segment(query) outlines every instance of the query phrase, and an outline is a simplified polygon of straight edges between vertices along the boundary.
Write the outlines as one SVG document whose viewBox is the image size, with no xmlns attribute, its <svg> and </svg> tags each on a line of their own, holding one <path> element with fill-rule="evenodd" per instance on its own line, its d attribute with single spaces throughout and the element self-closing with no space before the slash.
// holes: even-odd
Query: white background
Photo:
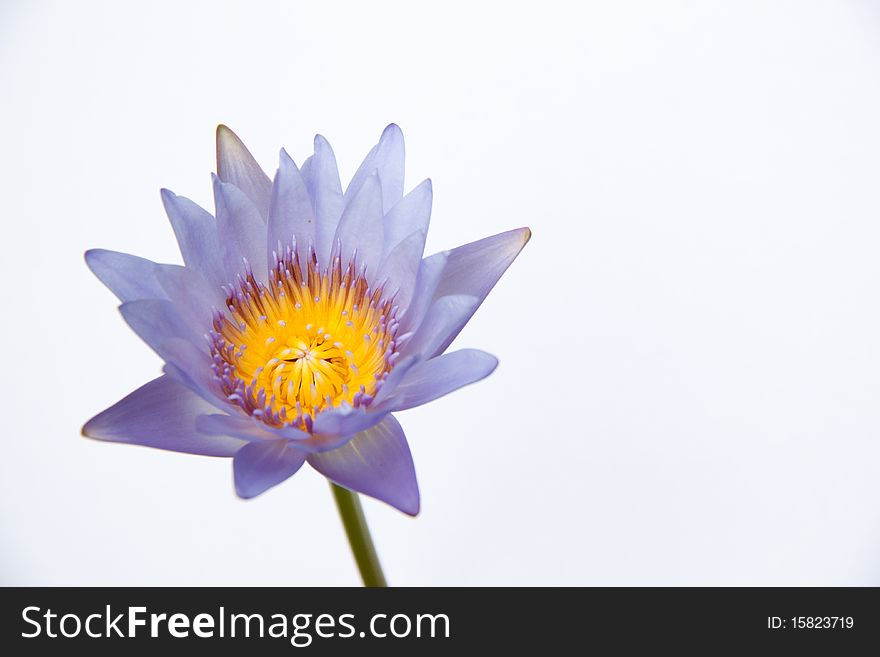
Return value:
<svg viewBox="0 0 880 657">
<path fill-rule="evenodd" d="M 435 184 L 430 252 L 527 224 L 534 238 L 455 344 L 496 353 L 502 364 L 489 380 L 399 417 L 410 439 L 422 490 L 423 512 L 414 520 L 370 499 L 365 505 L 390 582 L 401 585 L 880 584 L 880 11 L 872 2 L 583 3 L 433 3 L 3 2 L 0 6 L 0 170 L 2 238 L 2 449 L 0 453 L 0 584 L 168 584 L 339 585 L 359 583 L 326 483 L 308 468 L 258 499 L 244 503 L 233 495 L 230 461 L 94 442 L 78 436 L 83 422 L 159 372 L 160 360 L 122 323 L 111 296 L 83 265 L 82 251 L 100 246 L 176 263 L 180 259 L 157 193 L 163 185 L 210 208 L 214 126 L 222 121 L 238 132 L 270 174 L 282 145 L 301 163 L 319 131 L 334 145 L 345 182 L 388 122 L 400 123 L 408 143 L 407 189 L 429 176 Z"/>
</svg>

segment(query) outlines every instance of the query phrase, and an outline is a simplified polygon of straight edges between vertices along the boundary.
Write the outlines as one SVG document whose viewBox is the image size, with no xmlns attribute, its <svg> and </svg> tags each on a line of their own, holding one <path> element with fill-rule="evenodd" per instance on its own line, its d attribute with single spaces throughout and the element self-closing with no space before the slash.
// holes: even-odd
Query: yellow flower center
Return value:
<svg viewBox="0 0 880 657">
<path fill-rule="evenodd" d="M 274 426 L 288 425 L 310 430 L 313 416 L 325 408 L 348 404 L 355 407 L 369 404 L 396 357 L 394 341 L 397 325 L 390 300 L 384 299 L 382 288 L 371 290 L 362 271 L 357 273 L 352 262 L 343 270 L 338 256 L 329 271 L 320 272 L 312 255 L 304 272 L 294 249 L 289 248 L 283 258 L 277 258 L 267 284 L 258 283 L 251 272 L 240 278 L 238 285 L 227 292 L 227 312 L 214 311 L 214 330 L 210 335 L 215 375 L 228 399 L 239 405 L 244 411 Z"/>
</svg>

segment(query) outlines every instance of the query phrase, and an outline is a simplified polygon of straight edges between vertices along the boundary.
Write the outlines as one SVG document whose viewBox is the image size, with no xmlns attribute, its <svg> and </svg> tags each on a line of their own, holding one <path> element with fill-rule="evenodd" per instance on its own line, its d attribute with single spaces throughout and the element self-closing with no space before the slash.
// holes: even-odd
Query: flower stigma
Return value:
<svg viewBox="0 0 880 657">
<path fill-rule="evenodd" d="M 302 264 L 295 247 L 288 247 L 280 259 L 276 252 L 267 285 L 257 281 L 247 263 L 236 285 L 226 287 L 226 311 L 214 310 L 213 330 L 208 333 L 215 377 L 227 399 L 240 407 L 246 413 L 272 426 L 288 426 L 311 431 L 313 417 L 327 408 L 368 406 L 396 361 L 395 338 L 397 330 L 396 309 L 384 294 L 383 286 L 372 289 L 365 278 L 366 268 L 356 269 L 354 256 L 344 268 L 340 256 L 334 256 L 330 270 L 320 271 L 313 250 Z"/>
</svg>

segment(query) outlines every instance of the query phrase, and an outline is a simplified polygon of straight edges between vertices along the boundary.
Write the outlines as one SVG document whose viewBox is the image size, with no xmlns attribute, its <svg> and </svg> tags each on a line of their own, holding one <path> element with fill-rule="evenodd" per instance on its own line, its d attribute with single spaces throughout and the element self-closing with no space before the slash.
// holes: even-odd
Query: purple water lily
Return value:
<svg viewBox="0 0 880 657">
<path fill-rule="evenodd" d="M 404 145 L 401 130 L 392 123 L 366 157 L 345 191 L 341 186 L 334 153 L 324 137 L 315 137 L 314 152 L 299 168 L 283 149 L 274 182 L 265 174 L 236 135 L 222 125 L 217 130 L 218 173 L 213 178 L 216 217 L 184 197 L 162 190 L 162 198 L 186 265 L 160 264 L 132 255 L 100 249 L 87 251 L 85 260 L 98 278 L 120 299 L 123 319 L 166 362 L 162 374 L 90 420 L 82 430 L 87 437 L 202 455 L 233 457 L 235 488 L 240 497 L 253 497 L 293 475 L 306 462 L 341 487 L 377 498 L 415 516 L 420 503 L 414 467 L 403 429 L 391 413 L 424 404 L 492 373 L 498 361 L 483 351 L 468 349 L 444 352 L 531 236 L 525 227 L 422 258 L 433 200 L 431 182 L 426 179 L 404 196 Z"/>
</svg>

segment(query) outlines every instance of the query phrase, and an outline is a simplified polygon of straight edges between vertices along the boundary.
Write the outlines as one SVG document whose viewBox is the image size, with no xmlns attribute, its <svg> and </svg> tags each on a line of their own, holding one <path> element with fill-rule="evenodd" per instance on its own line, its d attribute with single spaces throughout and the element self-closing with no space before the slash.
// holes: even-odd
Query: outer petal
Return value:
<svg viewBox="0 0 880 657">
<path fill-rule="evenodd" d="M 329 143 L 320 135 L 316 135 L 314 142 L 314 154 L 304 163 L 301 173 L 306 183 L 313 205 L 316 220 L 315 233 L 315 249 L 320 267 L 327 267 L 333 245 L 333 241 L 343 208 L 343 195 L 335 156 Z"/>
<path fill-rule="evenodd" d="M 145 299 L 166 299 L 167 295 L 154 277 L 155 262 L 140 257 L 119 252 L 101 249 L 93 249 L 85 252 L 85 260 L 88 266 L 97 277 L 123 302 Z"/>
<path fill-rule="evenodd" d="M 205 435 L 198 432 L 195 424 L 196 416 L 212 410 L 211 406 L 177 382 L 166 376 L 161 376 L 143 386 L 87 422 L 82 431 L 84 435 L 94 439 L 140 445 L 173 451 L 212 456 L 231 456 L 247 442 L 238 438 Z"/>
<path fill-rule="evenodd" d="M 202 273 L 209 282 L 219 286 L 228 281 L 223 268 L 217 222 L 211 214 L 187 198 L 176 195 L 164 188 L 161 192 L 162 201 L 178 242 L 182 257 L 186 265 Z"/>
<path fill-rule="evenodd" d="M 434 299 L 453 294 L 473 295 L 479 299 L 475 311 L 531 237 L 529 228 L 519 228 L 455 248 L 447 253 L 447 261 L 443 276 L 434 294 Z M 434 353 L 441 353 L 447 348 L 470 318 L 472 314 L 464 318 L 457 330 L 451 332 Z"/>
<path fill-rule="evenodd" d="M 388 415 L 382 422 L 358 434 L 349 442 L 336 450 L 308 455 L 308 461 L 313 467 L 338 485 L 379 499 L 410 515 L 417 515 L 420 506 L 419 493 L 412 457 L 403 430 L 393 416 Z"/>
<path fill-rule="evenodd" d="M 383 257 L 387 256 L 396 246 L 414 232 L 420 231 L 427 236 L 430 220 L 433 195 L 431 179 L 426 179 L 405 196 L 389 210 L 384 218 L 384 246 Z"/>
<path fill-rule="evenodd" d="M 280 155 L 280 160 L 272 190 L 268 222 L 267 253 L 268 261 L 272 261 L 271 254 L 277 250 L 280 242 L 282 250 L 290 246 L 295 236 L 300 262 L 307 262 L 308 250 L 315 240 L 315 219 L 311 200 L 304 180 L 293 161 L 282 148 Z M 277 254 L 283 255 L 283 251 Z"/>
<path fill-rule="evenodd" d="M 426 359 L 442 352 L 460 331 L 479 305 L 481 300 L 474 296 L 461 294 L 441 297 L 432 304 L 420 326 L 411 339 L 404 343 L 401 348 L 401 352 L 405 354 L 418 354 Z"/>
<path fill-rule="evenodd" d="M 225 183 L 231 183 L 243 192 L 251 201 L 264 219 L 268 216 L 271 182 L 248 150 L 234 132 L 224 125 L 219 125 L 216 132 L 217 152 L 217 169 L 219 179 Z"/>
<path fill-rule="evenodd" d="M 368 177 L 354 198 L 345 207 L 334 238 L 334 246 L 341 246 L 341 252 L 337 254 L 341 257 L 344 268 L 356 250 L 359 266 L 366 266 L 367 273 L 371 275 L 377 271 L 383 248 L 382 207 L 382 191 L 378 176 L 373 175 Z"/>
<path fill-rule="evenodd" d="M 404 170 L 405 150 L 403 134 L 399 127 L 395 124 L 389 124 L 385 129 L 377 145 L 370 151 L 353 177 L 346 190 L 345 197 L 346 203 L 356 195 L 369 176 L 376 172 L 381 182 L 383 201 L 383 211 L 387 212 L 402 198 L 404 186 Z"/>
<path fill-rule="evenodd" d="M 266 233 L 267 227 L 253 203 L 235 186 L 221 181 L 214 176 L 214 192 L 221 249 L 228 281 L 233 282 L 244 272 L 242 258 L 247 260 L 258 280 L 265 280 L 267 276 L 266 243 Z"/>
<path fill-rule="evenodd" d="M 478 350 L 464 349 L 442 355 L 427 361 L 417 363 L 406 373 L 402 381 L 394 390 L 385 406 L 394 411 L 404 410 L 427 403 L 471 383 L 481 380 L 493 372 L 498 363 L 496 357 Z"/>
<path fill-rule="evenodd" d="M 269 442 L 252 442 L 247 444 L 236 453 L 233 463 L 235 487 L 238 495 L 243 498 L 252 498 L 287 479 L 297 471 L 305 461 L 305 454 L 290 447 L 288 441 L 280 439 Z"/>
</svg>

